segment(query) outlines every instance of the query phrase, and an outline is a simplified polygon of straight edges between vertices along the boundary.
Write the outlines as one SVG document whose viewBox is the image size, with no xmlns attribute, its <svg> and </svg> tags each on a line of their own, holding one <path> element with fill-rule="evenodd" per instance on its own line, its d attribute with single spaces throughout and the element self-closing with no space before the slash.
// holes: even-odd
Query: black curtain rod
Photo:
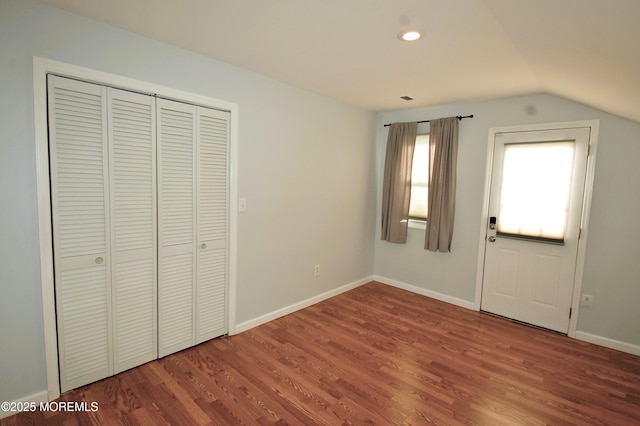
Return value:
<svg viewBox="0 0 640 426">
<path fill-rule="evenodd" d="M 474 116 L 472 113 L 471 115 L 463 116 L 456 116 L 457 119 L 460 120 L 467 118 L 473 118 Z M 421 121 L 416 122 L 418 123 L 427 123 L 431 121 L 429 120 L 423 120 Z M 387 123 L 389 124 L 384 124 L 384 127 L 388 127 L 393 123 Z"/>
</svg>

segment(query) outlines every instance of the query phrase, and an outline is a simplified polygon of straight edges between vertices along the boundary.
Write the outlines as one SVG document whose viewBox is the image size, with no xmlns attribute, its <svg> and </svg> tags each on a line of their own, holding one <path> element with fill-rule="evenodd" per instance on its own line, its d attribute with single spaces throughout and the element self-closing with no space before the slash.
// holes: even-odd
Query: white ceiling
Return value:
<svg viewBox="0 0 640 426">
<path fill-rule="evenodd" d="M 40 0 L 46 3 L 174 45 L 373 111 L 386 111 L 544 92 L 568 98 L 640 122 L 640 0 Z M 412 43 L 400 42 L 396 35 L 409 27 L 424 30 L 424 38 Z M 403 95 L 412 96 L 414 101 L 400 100 Z"/>
</svg>

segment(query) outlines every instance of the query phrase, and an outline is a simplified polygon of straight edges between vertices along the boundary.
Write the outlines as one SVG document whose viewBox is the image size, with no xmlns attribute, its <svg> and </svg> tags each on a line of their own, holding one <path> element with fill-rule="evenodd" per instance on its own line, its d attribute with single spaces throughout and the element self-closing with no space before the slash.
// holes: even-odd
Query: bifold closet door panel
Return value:
<svg viewBox="0 0 640 426">
<path fill-rule="evenodd" d="M 162 357 L 194 345 L 195 341 L 195 280 L 196 276 L 195 235 L 196 230 L 195 129 L 196 116 L 194 106 L 162 99 L 157 99 L 157 108 L 158 130 L 157 135 L 158 165 L 158 279 L 158 356 Z"/>
<path fill-rule="evenodd" d="M 157 358 L 157 321 L 156 192 L 155 97 L 109 88 L 108 93 L 109 153 L 110 177 L 112 270 L 113 332 L 114 374 Z"/>
<path fill-rule="evenodd" d="M 111 342 L 111 295 L 109 286 L 110 278 L 109 211 L 106 88 L 100 86 L 52 76 L 48 76 L 48 95 L 52 220 L 54 254 L 60 377 L 62 392 L 93 382 L 113 374 Z"/>
<path fill-rule="evenodd" d="M 228 262 L 227 255 L 228 251 L 229 161 L 228 155 L 229 147 L 229 112 L 197 107 L 197 172 L 198 176 L 197 189 L 197 232 L 198 236 L 197 255 L 196 343 L 200 343 L 227 333 L 227 300 Z"/>
</svg>

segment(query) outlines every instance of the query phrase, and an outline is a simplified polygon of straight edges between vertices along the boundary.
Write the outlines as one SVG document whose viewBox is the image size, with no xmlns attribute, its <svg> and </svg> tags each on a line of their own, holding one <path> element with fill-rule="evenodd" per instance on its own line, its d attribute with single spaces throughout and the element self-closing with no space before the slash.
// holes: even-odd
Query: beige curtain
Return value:
<svg viewBox="0 0 640 426">
<path fill-rule="evenodd" d="M 430 121 L 430 173 L 428 197 L 428 210 L 427 229 L 425 239 L 425 249 L 431 251 L 450 252 L 453 232 L 456 188 L 456 176 L 458 141 L 458 117 L 450 117 Z"/>
<path fill-rule="evenodd" d="M 381 239 L 394 243 L 406 243 L 409 206 L 411 190 L 411 172 L 414 148 L 417 131 L 417 122 L 410 123 L 397 123 L 391 124 L 388 135 L 385 162 L 382 201 L 382 230 Z"/>
</svg>

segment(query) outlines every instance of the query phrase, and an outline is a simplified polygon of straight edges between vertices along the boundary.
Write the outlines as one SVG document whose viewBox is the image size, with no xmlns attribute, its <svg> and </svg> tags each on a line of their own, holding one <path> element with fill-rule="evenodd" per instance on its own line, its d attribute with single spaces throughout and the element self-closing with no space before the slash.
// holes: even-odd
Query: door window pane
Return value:
<svg viewBox="0 0 640 426">
<path fill-rule="evenodd" d="M 498 233 L 516 236 L 529 237 L 555 241 L 564 241 L 572 180 L 575 141 L 567 141 L 504 144 L 504 153 L 499 215 L 498 220 Z"/>
</svg>

